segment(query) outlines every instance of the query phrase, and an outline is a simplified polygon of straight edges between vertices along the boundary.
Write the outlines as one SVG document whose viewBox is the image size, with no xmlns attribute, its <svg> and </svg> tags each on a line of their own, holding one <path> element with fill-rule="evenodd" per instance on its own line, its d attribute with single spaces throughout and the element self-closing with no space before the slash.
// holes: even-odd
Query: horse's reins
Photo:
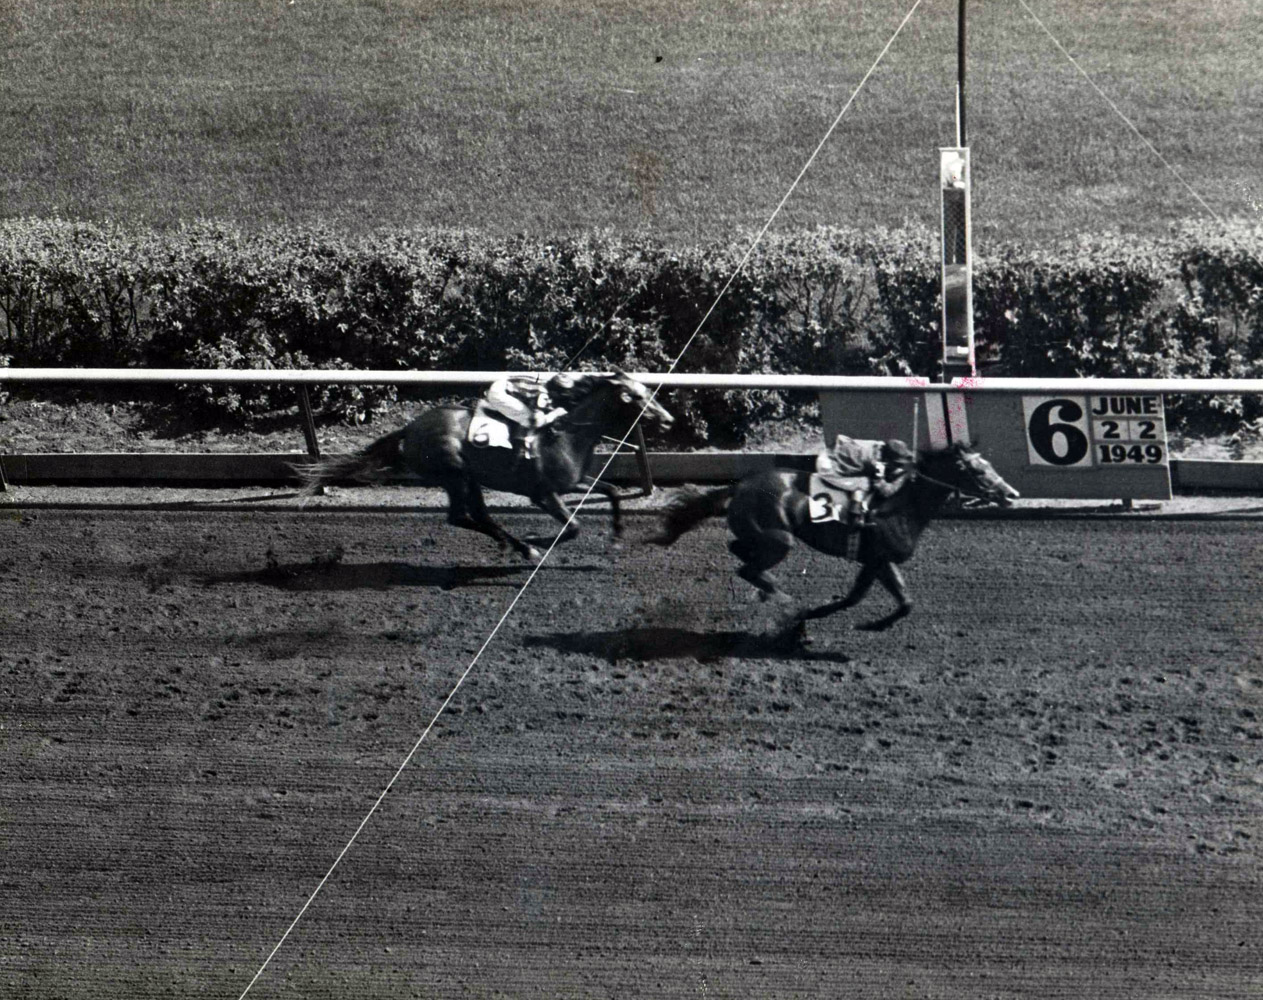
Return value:
<svg viewBox="0 0 1263 1000">
<path fill-rule="evenodd" d="M 984 500 L 990 500 L 991 498 L 988 494 L 982 493 L 975 493 L 956 484 L 952 484 L 933 477 L 916 469 L 912 469 L 909 474 L 910 478 L 915 477 L 923 479 L 928 482 L 941 486 L 952 492 L 957 493 L 977 499 Z"/>
</svg>

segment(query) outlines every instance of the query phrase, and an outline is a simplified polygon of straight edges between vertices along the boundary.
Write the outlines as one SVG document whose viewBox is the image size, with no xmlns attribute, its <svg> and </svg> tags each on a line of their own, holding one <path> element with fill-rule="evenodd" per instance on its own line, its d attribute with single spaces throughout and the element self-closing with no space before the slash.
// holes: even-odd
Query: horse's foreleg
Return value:
<svg viewBox="0 0 1263 1000">
<path fill-rule="evenodd" d="M 496 541 L 501 550 L 510 544 L 521 557 L 531 562 L 537 562 L 540 557 L 538 550 L 505 530 L 490 517 L 480 488 L 475 484 L 462 479 L 449 482 L 446 487 L 450 502 L 447 523 L 487 535 Z"/>
<path fill-rule="evenodd" d="M 561 532 L 555 539 L 544 536 L 527 536 L 526 541 L 534 545 L 552 545 L 561 544 L 572 539 L 580 533 L 580 528 L 571 511 L 555 493 L 545 493 L 532 498 L 534 502 L 564 526 Z"/>
<path fill-rule="evenodd" d="M 849 609 L 862 601 L 878 576 L 878 569 L 867 564 L 863 564 L 848 594 L 842 598 L 802 612 L 797 617 L 802 621 L 826 617 L 839 611 Z"/>
<path fill-rule="evenodd" d="M 612 522 L 612 533 L 614 538 L 621 537 L 623 530 L 621 515 L 621 507 L 617 487 L 600 480 L 593 480 L 590 476 L 586 476 L 577 484 L 577 488 L 589 489 L 593 492 L 599 493 L 609 499 Z"/>
<path fill-rule="evenodd" d="M 898 608 L 889 615 L 858 627 L 866 631 L 881 631 L 889 628 L 898 621 L 911 613 L 912 603 L 907 593 L 906 584 L 900 570 L 893 563 L 883 563 L 876 569 L 876 576 L 885 588 L 898 602 Z"/>
</svg>

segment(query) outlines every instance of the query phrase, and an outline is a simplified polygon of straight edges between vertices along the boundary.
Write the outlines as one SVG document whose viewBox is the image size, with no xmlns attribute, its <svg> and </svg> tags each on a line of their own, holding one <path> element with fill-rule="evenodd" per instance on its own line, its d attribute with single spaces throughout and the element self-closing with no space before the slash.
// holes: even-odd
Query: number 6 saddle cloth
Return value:
<svg viewBox="0 0 1263 1000">
<path fill-rule="evenodd" d="M 511 433 L 507 421 L 487 405 L 483 399 L 476 402 L 466 439 L 474 446 L 480 448 L 494 447 L 512 449 L 513 445 Z"/>
</svg>

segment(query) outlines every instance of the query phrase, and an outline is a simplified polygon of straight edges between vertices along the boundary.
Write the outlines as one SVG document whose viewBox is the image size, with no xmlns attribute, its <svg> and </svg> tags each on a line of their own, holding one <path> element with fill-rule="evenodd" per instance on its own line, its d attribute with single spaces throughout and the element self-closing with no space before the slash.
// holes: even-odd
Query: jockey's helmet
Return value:
<svg viewBox="0 0 1263 1000">
<path fill-rule="evenodd" d="M 883 461 L 890 464 L 903 465 L 910 465 L 915 463 L 915 455 L 910 447 L 900 439 L 889 439 L 882 444 L 881 455 Z"/>
</svg>

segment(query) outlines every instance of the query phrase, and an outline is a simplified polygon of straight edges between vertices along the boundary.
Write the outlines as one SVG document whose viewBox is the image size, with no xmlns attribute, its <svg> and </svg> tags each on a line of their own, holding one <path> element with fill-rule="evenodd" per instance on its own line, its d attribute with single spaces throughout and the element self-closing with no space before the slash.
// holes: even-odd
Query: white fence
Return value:
<svg viewBox="0 0 1263 1000">
<path fill-rule="evenodd" d="M 1029 378 L 965 378 L 937 384 L 921 377 L 663 373 L 631 372 L 631 376 L 651 386 L 704 389 L 791 390 L 834 391 L 859 390 L 902 392 L 985 392 L 1043 394 L 1088 393 L 1095 395 L 1116 394 L 1209 394 L 1228 395 L 1263 394 L 1263 379 Z M 0 368 L 0 383 L 92 384 L 97 383 L 212 384 L 372 385 L 377 384 L 450 386 L 485 386 L 505 374 L 534 375 L 538 372 L 338 370 L 250 369 L 11 368 Z"/>
<path fill-rule="evenodd" d="M 867 409 L 873 393 L 894 404 L 897 394 L 916 395 L 954 393 L 965 397 L 1027 395 L 1048 396 L 1163 395 L 1205 394 L 1228 395 L 1263 394 L 1263 379 L 1212 379 L 966 378 L 938 384 L 919 377 L 706 374 L 637 372 L 628 373 L 649 386 L 704 390 L 808 390 L 837 403 L 854 395 L 854 405 Z M 481 371 L 138 369 L 79 368 L 0 368 L 0 384 L 290 384 L 298 391 L 308 455 L 320 454 L 306 389 L 313 385 L 417 385 L 483 388 L 506 373 Z M 286 475 L 291 455 L 46 454 L 5 456 L 0 472 L 0 489 L 6 476 L 16 482 L 106 482 L 129 481 L 172 482 L 262 482 Z M 738 453 L 681 454 L 659 453 L 654 457 L 655 472 L 662 479 L 727 479 L 793 456 Z M 1263 487 L 1263 464 L 1218 462 L 1170 463 L 1179 486 L 1252 490 Z M 621 459 L 610 471 L 618 478 L 636 480 L 651 490 L 652 480 L 642 446 L 634 466 Z"/>
</svg>

